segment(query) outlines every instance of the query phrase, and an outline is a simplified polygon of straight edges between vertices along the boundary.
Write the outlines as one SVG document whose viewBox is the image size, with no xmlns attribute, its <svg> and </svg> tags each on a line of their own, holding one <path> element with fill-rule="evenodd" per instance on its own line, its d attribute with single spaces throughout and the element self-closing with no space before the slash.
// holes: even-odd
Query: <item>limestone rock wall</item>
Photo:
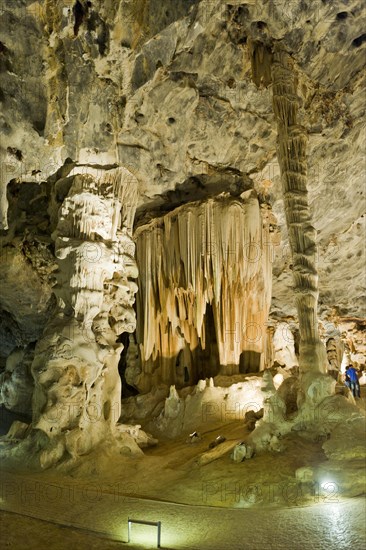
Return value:
<svg viewBox="0 0 366 550">
<path fill-rule="evenodd" d="M 280 42 L 297 67 L 300 123 L 308 129 L 308 199 L 319 246 L 319 314 L 324 320 L 336 305 L 334 320 L 344 319 L 345 333 L 353 341 L 353 356 L 364 355 L 363 326 L 366 294 L 364 280 L 365 255 L 363 246 L 365 229 L 364 98 L 365 6 L 358 0 L 324 2 L 320 0 L 280 0 L 225 4 L 218 0 L 187 1 L 61 0 L 3 0 L 0 9 L 0 69 L 1 73 L 0 162 L 2 230 L 0 234 L 0 280 L 3 291 L 0 296 L 0 359 L 3 365 L 10 352 L 39 339 L 54 307 L 51 278 L 55 260 L 51 233 L 58 223 L 57 210 L 67 195 L 72 181 L 71 170 L 107 170 L 115 165 L 125 165 L 137 178 L 139 219 L 160 217 L 180 205 L 228 191 L 234 195 L 255 188 L 263 201 L 271 205 L 281 228 L 281 240 L 275 248 L 271 318 L 295 318 L 297 314 L 292 300 L 293 268 L 288 242 L 276 146 L 276 132 L 271 89 L 262 86 L 268 81 L 268 45 Z M 255 74 L 259 89 L 252 81 L 251 53 L 256 43 L 266 46 L 256 51 L 256 59 L 264 66 Z M 63 298 L 70 304 L 74 299 L 81 311 L 86 289 L 78 294 L 75 289 Z M 88 251 L 94 259 L 97 250 L 93 246 Z"/>
<path fill-rule="evenodd" d="M 275 132 L 270 90 L 256 88 L 251 79 L 250 50 L 254 42 L 268 44 L 273 40 L 282 43 L 298 66 L 299 93 L 303 96 L 303 124 L 309 128 L 309 202 L 314 214 L 314 226 L 319 232 L 319 264 L 321 309 L 325 311 L 337 302 L 341 315 L 354 315 L 354 307 L 364 307 L 362 237 L 366 218 L 362 185 L 364 178 L 362 125 L 364 76 L 364 8 L 358 0 L 326 2 L 321 1 L 279 0 L 224 5 L 220 0 L 185 1 L 155 0 L 134 2 L 101 0 L 75 2 L 70 0 L 27 2 L 23 0 L 3 0 L 1 11 L 2 107 L 0 157 L 1 166 L 3 227 L 7 227 L 6 187 L 12 181 L 42 184 L 69 159 L 76 163 L 106 165 L 119 161 L 139 177 L 139 204 L 148 209 L 166 204 L 165 193 L 174 191 L 183 196 L 192 179 L 204 186 L 219 175 L 224 176 L 220 192 L 240 179 L 248 187 L 267 187 L 283 232 L 275 267 L 273 310 L 278 307 L 291 316 L 296 312 L 287 299 L 292 277 L 276 156 Z M 352 257 L 352 282 L 346 296 L 341 281 L 348 277 L 345 267 Z"/>
<path fill-rule="evenodd" d="M 9 410 L 31 416 L 31 408 L 34 386 L 34 382 L 31 373 L 31 366 L 34 356 L 34 345 L 31 345 L 24 349 L 14 349 L 7 359 L 5 371 L 0 374 L 0 404 L 2 404 Z"/>
<path fill-rule="evenodd" d="M 275 325 L 271 341 L 273 348 L 273 362 L 281 366 L 292 367 L 298 366 L 298 349 L 296 349 L 295 334 L 294 327 L 285 322 L 280 322 Z M 270 366 L 272 366 L 271 362 Z"/>
</svg>

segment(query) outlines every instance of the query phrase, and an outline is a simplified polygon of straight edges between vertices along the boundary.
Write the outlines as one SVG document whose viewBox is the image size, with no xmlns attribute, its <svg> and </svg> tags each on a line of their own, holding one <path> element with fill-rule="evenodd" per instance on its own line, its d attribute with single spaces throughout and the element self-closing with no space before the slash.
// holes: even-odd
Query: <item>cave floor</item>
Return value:
<svg viewBox="0 0 366 550">
<path fill-rule="evenodd" d="M 267 453 L 235 465 L 230 459 L 230 452 L 204 466 L 199 466 L 196 460 L 216 436 L 222 434 L 233 443 L 245 438 L 242 422 L 234 422 L 202 434 L 202 440 L 196 444 L 187 443 L 184 437 L 160 442 L 158 446 L 146 449 L 142 458 L 106 457 L 108 464 L 94 458 L 84 462 L 82 467 L 67 474 L 49 470 L 41 473 L 12 471 L 2 467 L 0 514 L 2 548 L 39 550 L 51 548 L 55 550 L 69 548 L 107 550 L 119 547 L 132 548 L 155 548 L 156 527 L 133 525 L 132 543 L 127 545 L 127 518 L 162 521 L 162 547 L 171 549 L 254 550 L 314 550 L 363 549 L 366 545 L 366 513 L 364 500 L 360 497 L 348 498 L 342 494 L 342 487 L 336 484 L 330 490 L 320 484 L 300 485 L 295 479 L 295 470 L 302 466 L 315 466 L 324 463 L 325 458 L 320 442 L 307 441 L 294 436 L 284 438 L 285 449 L 284 453 Z"/>
<path fill-rule="evenodd" d="M 66 500 L 51 503 L 44 497 L 37 507 L 33 504 L 32 515 L 44 516 L 43 520 L 7 512 L 0 512 L 1 529 L 0 536 L 2 547 L 17 550 L 41 550 L 45 549 L 60 550 L 72 549 L 87 550 L 111 550 L 119 548 L 151 549 L 156 547 L 156 529 L 152 527 L 133 525 L 131 543 L 127 545 L 127 517 L 162 522 L 162 548 L 168 549 L 211 550 L 344 550 L 348 549 L 361 550 L 365 547 L 365 501 L 361 498 L 345 500 L 335 503 L 323 503 L 306 507 L 291 507 L 274 510 L 261 510 L 225 509 L 176 505 L 130 498 L 120 501 L 104 497 L 97 503 L 84 500 L 72 505 Z M 68 520 L 64 517 L 68 507 Z"/>
<path fill-rule="evenodd" d="M 202 439 L 194 444 L 187 442 L 187 436 L 160 440 L 158 445 L 144 450 L 144 457 L 126 457 L 109 450 L 100 455 L 84 457 L 81 466 L 65 473 L 59 470 L 47 470 L 41 473 L 2 464 L 0 484 L 0 541 L 3 548 L 35 550 L 68 548 L 107 550 L 119 547 L 132 548 L 155 548 L 156 527 L 133 525 L 132 543 L 127 545 L 127 518 L 162 522 L 162 547 L 171 549 L 254 550 L 316 550 L 362 549 L 366 547 L 366 512 L 360 483 L 353 494 L 338 467 L 332 469 L 332 462 L 326 460 L 321 441 L 311 441 L 292 434 L 283 438 L 284 452 L 262 454 L 238 464 L 231 461 L 229 447 L 245 439 L 248 434 L 240 421 L 213 426 L 201 433 Z M 222 456 L 203 466 L 197 462 L 217 435 L 225 435 L 227 450 Z M 312 483 L 299 483 L 295 476 L 296 469 L 304 466 L 313 468 L 318 476 Z M 366 467 L 357 460 L 341 464 L 341 469 L 357 477 Z M 365 405 L 363 397 L 358 404 L 362 409 Z"/>
</svg>

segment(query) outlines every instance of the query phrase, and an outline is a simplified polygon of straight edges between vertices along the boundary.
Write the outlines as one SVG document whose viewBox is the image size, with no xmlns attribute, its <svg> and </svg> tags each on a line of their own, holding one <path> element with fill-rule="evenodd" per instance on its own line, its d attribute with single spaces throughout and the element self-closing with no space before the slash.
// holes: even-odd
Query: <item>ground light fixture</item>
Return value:
<svg viewBox="0 0 366 550">
<path fill-rule="evenodd" d="M 161 521 L 156 522 L 141 520 L 139 520 L 128 518 L 128 541 L 126 542 L 130 543 L 131 537 L 132 523 L 144 525 L 155 526 L 157 527 L 157 548 L 161 548 Z"/>
</svg>

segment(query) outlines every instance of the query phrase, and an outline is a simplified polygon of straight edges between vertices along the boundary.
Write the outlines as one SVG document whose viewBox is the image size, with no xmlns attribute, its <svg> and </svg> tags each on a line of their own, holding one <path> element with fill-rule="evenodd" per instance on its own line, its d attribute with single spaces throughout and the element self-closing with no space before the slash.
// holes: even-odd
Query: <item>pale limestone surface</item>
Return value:
<svg viewBox="0 0 366 550">
<path fill-rule="evenodd" d="M 275 131 L 270 89 L 257 87 L 252 83 L 248 39 L 281 40 L 290 51 L 298 67 L 304 101 L 304 121 L 309 129 L 309 198 L 320 245 L 320 300 L 325 311 L 336 305 L 342 314 L 361 315 L 364 299 L 362 271 L 365 260 L 362 245 L 365 219 L 362 120 L 364 111 L 362 75 L 364 44 L 361 37 L 364 17 L 361 4 L 355 0 L 346 5 L 340 0 L 327 5 L 319 0 L 301 4 L 298 0 L 249 3 L 226 10 L 219 1 L 202 2 L 191 11 L 192 2 L 170 2 L 165 15 L 163 6 L 147 5 L 140 16 L 125 2 L 95 2 L 85 11 L 77 28 L 71 2 L 34 2 L 27 8 L 19 1 L 3 2 L 4 23 L 1 38 L 5 48 L 3 143 L 4 168 L 2 175 L 5 185 L 13 178 L 41 183 L 69 158 L 74 162 L 104 165 L 118 161 L 138 174 L 141 205 L 182 201 L 181 193 L 160 200 L 159 195 L 178 186 L 183 190 L 193 176 L 206 185 L 216 183 L 222 190 L 232 185 L 256 183 L 261 189 L 267 187 L 282 227 L 284 240 L 277 248 L 278 256 L 275 267 L 273 310 L 295 312 L 287 298 L 292 279 L 279 188 L 279 169 L 275 151 Z M 352 262 L 352 274 L 347 273 Z"/>
<path fill-rule="evenodd" d="M 179 207 L 188 216 L 186 204 L 228 193 L 235 199 L 255 188 L 260 206 L 281 230 L 281 240 L 272 243 L 273 281 L 271 320 L 297 324 L 292 289 L 293 262 L 290 258 L 276 151 L 276 131 L 269 72 L 268 53 L 274 40 L 290 54 L 297 77 L 300 101 L 299 120 L 309 135 L 307 165 L 310 209 L 318 243 L 320 321 L 339 327 L 345 348 L 344 360 L 364 365 L 365 339 L 364 235 L 365 225 L 363 120 L 364 8 L 357 0 L 331 2 L 290 0 L 222 4 L 219 0 L 196 2 L 147 2 L 134 9 L 130 3 L 95 0 L 90 6 L 83 1 L 77 11 L 68 0 L 26 3 L 19 0 L 5 0 L 2 5 L 1 55 L 2 83 L 1 147 L 2 221 L 0 276 L 5 291 L 0 300 L 2 363 L 14 348 L 38 341 L 34 375 L 36 379 L 35 422 L 56 404 L 85 391 L 77 386 L 86 383 L 86 403 L 91 397 L 92 379 L 112 348 L 114 375 L 104 389 L 101 377 L 97 383 L 98 407 L 107 393 L 119 397 L 118 357 L 122 347 L 116 338 L 134 325 L 133 303 L 136 285 L 114 291 L 102 285 L 113 277 L 114 268 L 137 277 L 131 236 L 120 238 L 122 251 L 114 267 L 106 239 L 119 223 L 112 197 L 96 198 L 103 185 L 96 184 L 88 196 L 95 195 L 91 207 L 81 188 L 76 192 L 78 178 L 103 182 L 106 173 L 120 165 L 134 191 L 133 200 L 124 195 L 121 225 L 132 229 L 135 206 L 137 228 Z M 55 305 L 52 288 L 64 307 L 75 308 L 71 349 L 75 361 L 93 365 L 84 377 L 63 366 L 71 359 L 68 343 L 61 353 L 65 319 L 53 317 Z M 329 379 L 307 380 L 302 393 L 310 398 L 311 410 L 303 409 L 306 420 L 331 389 Z M 63 231 L 76 211 L 80 213 L 78 243 L 60 241 L 74 238 Z M 54 344 L 56 350 L 55 379 L 47 376 L 48 354 Z M 136 356 L 127 380 L 134 383 L 141 367 Z M 88 264 L 71 260 L 86 243 Z M 81 420 L 66 413 L 61 429 Z M 144 346 L 159 341 L 152 327 Z M 101 251 L 108 250 L 105 272 L 99 263 Z M 326 344 L 329 327 L 319 327 L 321 340 Z M 253 51 L 262 66 L 252 72 Z M 275 360 L 275 351 L 269 344 L 264 352 Z M 50 422 L 40 423 L 40 430 L 47 433 Z M 78 447 L 70 435 L 71 452 Z M 65 451 L 57 445 L 56 459 Z M 266 292 L 272 282 L 266 274 Z M 284 364 L 290 367 L 293 360 L 287 357 Z M 277 395 L 272 388 L 269 400 Z"/>
</svg>

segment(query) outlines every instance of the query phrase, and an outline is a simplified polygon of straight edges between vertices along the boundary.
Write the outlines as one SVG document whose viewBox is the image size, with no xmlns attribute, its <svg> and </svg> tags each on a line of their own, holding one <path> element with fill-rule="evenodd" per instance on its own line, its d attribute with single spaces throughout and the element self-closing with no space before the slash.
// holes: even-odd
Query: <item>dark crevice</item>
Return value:
<svg viewBox="0 0 366 550">
<path fill-rule="evenodd" d="M 159 218 L 167 213 L 184 204 L 201 200 L 206 200 L 211 197 L 215 197 L 224 191 L 230 193 L 231 196 L 238 197 L 243 192 L 252 188 L 253 184 L 249 177 L 233 168 L 225 168 L 221 171 L 217 166 L 212 174 L 204 173 L 189 178 L 181 184 L 176 186 L 174 190 L 170 190 L 158 196 L 156 196 L 142 206 L 137 209 L 135 220 L 135 229 L 153 217 Z"/>
<path fill-rule="evenodd" d="M 20 161 L 24 158 L 23 157 L 22 153 L 19 149 L 11 147 L 8 147 L 7 150 L 8 153 L 16 157 L 17 160 Z"/>
<path fill-rule="evenodd" d="M 102 23 L 100 31 L 98 35 L 97 41 L 98 45 L 99 55 L 103 56 L 108 52 L 109 48 L 109 29 L 107 25 L 102 21 Z"/>
<path fill-rule="evenodd" d="M 256 27 L 260 30 L 266 29 L 267 25 L 265 22 L 261 21 L 257 21 L 256 23 Z"/>
<path fill-rule="evenodd" d="M 243 374 L 248 373 L 252 373 L 259 372 L 260 368 L 261 354 L 255 351 L 250 350 L 246 350 L 241 353 L 240 358 L 239 368 L 239 372 Z"/>
<path fill-rule="evenodd" d="M 130 341 L 128 333 L 124 333 L 119 336 L 118 341 L 122 343 L 124 347 L 121 354 L 119 363 L 118 368 L 119 373 L 122 383 L 122 393 L 121 397 L 125 398 L 133 396 L 138 395 L 138 390 L 134 387 L 128 384 L 125 377 L 125 373 L 127 366 L 127 354 Z"/>
<path fill-rule="evenodd" d="M 85 13 L 86 15 L 86 10 L 79 0 L 77 0 L 73 8 L 73 12 L 75 21 L 73 31 L 74 29 L 74 35 L 77 36 L 79 31 L 79 29 L 84 19 Z"/>
<path fill-rule="evenodd" d="M 1 72 L 11 71 L 12 69 L 10 61 L 8 58 L 9 51 L 8 49 L 3 42 L 0 41 L 0 72 L 3 73 Z"/>
<path fill-rule="evenodd" d="M 38 135 L 42 137 L 44 134 L 44 132 L 46 121 L 45 119 L 41 120 L 35 120 L 32 125 L 34 129 L 38 134 Z"/>
<path fill-rule="evenodd" d="M 354 47 L 360 47 L 365 41 L 366 43 L 366 33 L 365 33 L 361 35 L 360 36 L 353 40 L 352 45 Z"/>
<path fill-rule="evenodd" d="M 338 13 L 336 17 L 337 20 L 343 20 L 347 18 L 348 16 L 348 12 L 343 11 L 343 12 Z"/>
<path fill-rule="evenodd" d="M 104 56 L 108 52 L 109 48 L 110 34 L 108 25 L 100 17 L 97 13 L 93 12 L 90 16 L 87 22 L 87 28 L 89 32 L 95 32 L 97 35 L 96 42 L 98 46 L 99 55 Z"/>
</svg>

